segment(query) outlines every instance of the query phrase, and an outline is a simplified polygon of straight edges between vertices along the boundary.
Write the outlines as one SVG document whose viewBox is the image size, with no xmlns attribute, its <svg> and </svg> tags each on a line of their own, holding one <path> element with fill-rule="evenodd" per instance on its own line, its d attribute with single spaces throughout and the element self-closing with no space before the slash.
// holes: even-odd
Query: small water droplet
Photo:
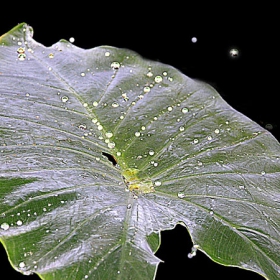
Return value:
<svg viewBox="0 0 280 280">
<path fill-rule="evenodd" d="M 208 136 L 207 138 L 209 141 L 212 140 L 212 136 Z"/>
<path fill-rule="evenodd" d="M 77 127 L 83 130 L 85 130 L 87 128 L 85 124 L 81 124 Z"/>
<path fill-rule="evenodd" d="M 1 229 L 6 230 L 8 230 L 10 226 L 9 225 L 8 223 L 2 223 L 1 225 Z"/>
<path fill-rule="evenodd" d="M 231 57 L 236 57 L 240 54 L 239 53 L 238 49 L 234 48 L 229 51 L 231 52 L 229 52 Z"/>
<path fill-rule="evenodd" d="M 80 75 L 83 77 L 86 75 L 83 71 Z"/>
<path fill-rule="evenodd" d="M 18 58 L 20 61 L 24 61 L 26 57 L 26 56 L 23 52 L 22 54 L 18 54 Z"/>
<path fill-rule="evenodd" d="M 68 96 L 62 96 L 61 99 L 61 101 L 65 103 L 66 102 L 69 100 Z"/>
<path fill-rule="evenodd" d="M 263 176 L 267 173 L 264 171 L 262 171 L 261 174 Z"/>
<path fill-rule="evenodd" d="M 112 62 L 111 64 L 111 68 L 115 69 L 119 69 L 120 67 L 120 63 L 118 62 Z"/>
<path fill-rule="evenodd" d="M 181 132 L 185 130 L 185 129 L 182 125 L 179 129 Z"/>
<path fill-rule="evenodd" d="M 170 113 L 173 109 L 170 105 L 167 109 Z"/>
<path fill-rule="evenodd" d="M 145 86 L 147 87 L 144 87 L 143 91 L 146 93 L 150 92 L 150 90 L 151 90 L 149 86 Z"/>
<path fill-rule="evenodd" d="M 146 74 L 148 77 L 152 77 L 153 75 L 154 74 L 150 71 Z"/>
<path fill-rule="evenodd" d="M 184 107 L 186 108 L 182 108 L 181 112 L 185 114 L 185 113 L 189 112 L 188 108 Z"/>
<path fill-rule="evenodd" d="M 19 265 L 20 268 L 24 268 L 25 267 L 25 263 L 24 262 L 20 262 Z"/>
<path fill-rule="evenodd" d="M 74 43 L 75 39 L 74 37 L 70 37 L 69 40 L 69 42 Z"/>
<path fill-rule="evenodd" d="M 212 215 L 215 213 L 212 211 L 210 211 L 209 214 Z"/>
<path fill-rule="evenodd" d="M 25 52 L 25 48 L 21 47 L 17 49 L 17 53 L 22 54 L 26 53 Z"/>
<path fill-rule="evenodd" d="M 52 59 L 53 57 L 54 59 L 54 55 L 55 54 L 51 53 L 47 56 Z"/>
<path fill-rule="evenodd" d="M 185 196 L 186 195 L 182 192 L 178 192 L 177 195 L 179 198 L 184 198 Z"/>
<path fill-rule="evenodd" d="M 96 101 L 94 101 L 93 104 L 94 107 L 97 107 L 98 106 L 98 102 Z"/>
<path fill-rule="evenodd" d="M 111 138 L 113 135 L 113 133 L 111 132 L 106 132 L 105 135 L 107 138 Z"/>
<path fill-rule="evenodd" d="M 160 181 L 156 181 L 154 184 L 156 187 L 161 186 L 162 183 Z"/>
<path fill-rule="evenodd" d="M 106 51 L 105 54 L 106 57 L 109 57 L 110 56 L 110 52 L 108 51 Z"/>
<path fill-rule="evenodd" d="M 150 150 L 149 152 L 149 156 L 150 154 L 151 156 L 155 154 L 156 153 L 152 150 Z"/>
<path fill-rule="evenodd" d="M 142 126 L 141 129 L 142 130 L 144 131 L 146 128 L 145 126 Z"/>
<path fill-rule="evenodd" d="M 154 79 L 156 83 L 158 83 L 162 82 L 163 78 L 162 77 L 158 75 L 159 76 L 154 77 L 156 78 Z"/>
<path fill-rule="evenodd" d="M 198 142 L 198 139 L 194 139 L 193 142 L 195 144 L 199 143 Z"/>
<path fill-rule="evenodd" d="M 20 226 L 24 223 L 20 220 L 19 220 L 15 223 L 19 226 Z"/>
<path fill-rule="evenodd" d="M 83 106 L 83 107 L 87 108 L 85 107 L 88 107 L 88 103 L 84 103 Z"/>
<path fill-rule="evenodd" d="M 129 204 L 127 205 L 127 209 L 131 209 L 131 206 L 133 205 Z"/>
<path fill-rule="evenodd" d="M 103 126 L 102 125 L 98 125 L 97 128 L 100 132 L 103 128 Z"/>
<path fill-rule="evenodd" d="M 108 146 L 111 150 L 112 149 L 115 147 L 115 143 L 114 142 L 110 142 L 109 144 L 108 142 Z"/>
<path fill-rule="evenodd" d="M 215 132 L 217 135 L 218 133 L 219 135 L 220 131 L 219 129 L 215 129 L 214 133 Z"/>
<path fill-rule="evenodd" d="M 139 132 L 135 132 L 135 136 L 138 137 L 142 134 Z"/>
<path fill-rule="evenodd" d="M 116 108 L 120 106 L 119 105 L 117 102 L 113 102 L 112 105 L 112 107 Z"/>
<path fill-rule="evenodd" d="M 117 156 L 121 156 L 121 152 L 117 152 Z"/>
</svg>

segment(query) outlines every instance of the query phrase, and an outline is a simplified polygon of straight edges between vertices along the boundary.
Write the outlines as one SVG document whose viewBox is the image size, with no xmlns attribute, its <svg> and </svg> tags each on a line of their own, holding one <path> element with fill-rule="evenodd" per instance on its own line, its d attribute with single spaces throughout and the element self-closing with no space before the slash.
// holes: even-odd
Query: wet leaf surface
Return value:
<svg viewBox="0 0 280 280">
<path fill-rule="evenodd" d="M 0 38 L 0 156 L 0 238 L 15 269 L 25 274 L 37 273 L 44 279 L 154 279 L 160 259 L 154 255 L 160 244 L 160 231 L 174 228 L 178 223 L 185 225 L 190 235 L 194 246 L 190 257 L 201 251 L 218 263 L 228 266 L 235 266 L 258 273 L 268 279 L 279 279 L 279 208 L 279 192 L 280 150 L 278 141 L 266 130 L 228 105 L 214 88 L 207 84 L 188 77 L 170 65 L 144 59 L 134 51 L 107 46 L 102 46 L 87 50 L 79 48 L 67 41 L 62 40 L 50 47 L 46 47 L 32 39 L 33 29 L 24 22 Z"/>
</svg>

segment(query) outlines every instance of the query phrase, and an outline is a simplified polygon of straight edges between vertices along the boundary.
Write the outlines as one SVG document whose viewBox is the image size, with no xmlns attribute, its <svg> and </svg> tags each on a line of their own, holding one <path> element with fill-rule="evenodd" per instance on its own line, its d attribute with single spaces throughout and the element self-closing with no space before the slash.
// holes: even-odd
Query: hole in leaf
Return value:
<svg viewBox="0 0 280 280">
<path fill-rule="evenodd" d="M 102 155 L 106 156 L 111 163 L 112 161 L 112 163 L 115 167 L 117 164 L 117 162 L 115 158 L 114 159 L 114 155 L 113 157 L 112 155 L 105 152 L 102 152 Z"/>
<path fill-rule="evenodd" d="M 161 232 L 161 245 L 155 255 L 163 261 L 163 262 L 159 264 L 155 280 L 167 279 L 166 275 L 172 275 L 172 279 L 210 279 L 221 280 L 229 278 L 236 279 L 265 280 L 262 276 L 254 272 L 234 267 L 223 266 L 213 261 L 205 254 L 198 250 L 196 255 L 190 259 L 188 255 L 191 251 L 193 244 L 187 229 L 182 225 L 178 224 L 173 230 L 166 230 Z"/>
</svg>

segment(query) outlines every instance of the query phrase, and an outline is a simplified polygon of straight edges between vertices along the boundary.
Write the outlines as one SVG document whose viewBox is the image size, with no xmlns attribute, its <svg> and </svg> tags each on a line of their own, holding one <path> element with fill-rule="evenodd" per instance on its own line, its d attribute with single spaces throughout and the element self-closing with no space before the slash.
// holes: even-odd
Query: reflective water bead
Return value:
<svg viewBox="0 0 280 280">
<path fill-rule="evenodd" d="M 120 67 L 120 63 L 118 62 L 112 62 L 111 64 L 111 68 L 115 69 L 119 69 Z"/>
<path fill-rule="evenodd" d="M 150 92 L 151 88 L 150 90 L 150 87 L 146 86 L 145 88 L 144 86 L 144 92 L 146 93 Z"/>
<path fill-rule="evenodd" d="M 73 43 L 75 41 L 74 37 L 70 37 L 69 40 L 69 42 Z"/>
<path fill-rule="evenodd" d="M 9 225 L 8 223 L 2 223 L 1 225 L 1 229 L 6 230 L 8 230 L 10 226 Z"/>
<path fill-rule="evenodd" d="M 207 138 L 209 141 L 212 140 L 212 136 L 208 136 Z"/>
<path fill-rule="evenodd" d="M 181 132 L 185 130 L 185 129 L 182 125 L 179 129 Z"/>
<path fill-rule="evenodd" d="M 106 57 L 109 57 L 110 56 L 110 52 L 108 51 L 106 51 L 105 54 Z"/>
<path fill-rule="evenodd" d="M 189 112 L 188 108 L 184 107 L 186 108 L 182 108 L 181 112 L 185 114 L 185 113 Z"/>
<path fill-rule="evenodd" d="M 194 43 L 198 42 L 197 41 L 197 38 L 196 37 L 192 37 L 191 41 Z"/>
<path fill-rule="evenodd" d="M 219 129 L 215 129 L 214 133 L 215 132 L 217 134 L 219 134 L 220 130 Z"/>
<path fill-rule="evenodd" d="M 19 220 L 15 223 L 19 226 L 20 226 L 24 223 L 20 220 Z"/>
<path fill-rule="evenodd" d="M 98 106 L 98 102 L 96 101 L 94 101 L 93 104 L 94 107 L 97 107 Z"/>
<path fill-rule="evenodd" d="M 62 96 L 61 99 L 61 101 L 65 103 L 66 102 L 69 100 L 68 96 Z"/>
<path fill-rule="evenodd" d="M 55 54 L 51 53 L 47 56 L 52 59 L 53 57 L 54 59 L 54 55 Z"/>
<path fill-rule="evenodd" d="M 116 108 L 120 106 L 119 105 L 117 102 L 113 102 L 112 105 L 112 107 Z"/>
<path fill-rule="evenodd" d="M 26 57 L 27 56 L 23 53 L 18 55 L 18 59 L 21 61 L 24 61 Z"/>
<path fill-rule="evenodd" d="M 24 262 L 20 262 L 19 265 L 20 268 L 24 268 L 25 267 L 25 263 Z"/>
<path fill-rule="evenodd" d="M 154 77 L 156 78 L 154 79 L 156 83 L 158 83 L 162 82 L 163 78 L 162 77 L 158 75 L 159 76 Z"/>
<path fill-rule="evenodd" d="M 113 135 L 114 134 L 110 132 L 106 132 L 105 135 L 107 138 L 111 138 Z"/>
<path fill-rule="evenodd" d="M 149 156 L 150 154 L 151 156 L 155 154 L 156 153 L 152 150 L 150 150 L 149 152 Z"/>
<path fill-rule="evenodd" d="M 83 77 L 86 75 L 83 71 L 80 75 Z"/>
<path fill-rule="evenodd" d="M 115 147 L 115 143 L 114 142 L 110 142 L 109 144 L 108 142 L 108 146 L 111 150 L 112 149 Z"/>
<path fill-rule="evenodd" d="M 17 53 L 21 54 L 25 53 L 25 48 L 21 47 L 17 49 Z"/>
<path fill-rule="evenodd" d="M 162 183 L 160 181 L 156 181 L 154 184 L 156 187 L 161 186 Z"/>
<path fill-rule="evenodd" d="M 135 136 L 138 137 L 142 134 L 139 132 L 135 132 Z"/>
<path fill-rule="evenodd" d="M 231 57 L 236 57 L 240 54 L 239 53 L 238 49 L 234 48 L 229 51 L 231 52 L 229 52 Z"/>
<path fill-rule="evenodd" d="M 152 77 L 153 75 L 154 74 L 150 71 L 146 74 L 148 77 Z"/>
<path fill-rule="evenodd" d="M 186 195 L 182 192 L 178 192 L 177 195 L 179 198 L 184 198 L 185 196 Z"/>
<path fill-rule="evenodd" d="M 194 139 L 193 142 L 195 144 L 199 143 L 198 142 L 198 139 Z"/>
<path fill-rule="evenodd" d="M 167 109 L 168 111 L 172 111 L 173 109 L 170 105 Z"/>
</svg>

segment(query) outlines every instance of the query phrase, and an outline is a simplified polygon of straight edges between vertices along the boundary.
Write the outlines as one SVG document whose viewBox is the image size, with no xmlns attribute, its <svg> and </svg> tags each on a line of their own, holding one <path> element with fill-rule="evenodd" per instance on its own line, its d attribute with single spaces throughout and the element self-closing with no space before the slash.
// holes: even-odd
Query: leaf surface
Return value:
<svg viewBox="0 0 280 280">
<path fill-rule="evenodd" d="M 32 39 L 33 29 L 23 22 L 0 38 L 0 236 L 14 268 L 24 274 L 36 273 L 43 279 L 126 279 L 141 280 L 154 279 L 160 260 L 154 255 L 160 244 L 160 231 L 174 228 L 177 223 L 185 224 L 190 234 L 194 245 L 192 257 L 197 249 L 205 253 L 214 261 L 227 266 L 235 266 L 256 272 L 271 280 L 279 279 L 280 267 L 279 223 L 280 197 L 279 193 L 280 149 L 278 141 L 266 130 L 228 105 L 210 85 L 190 78 L 170 65 L 148 60 L 133 51 L 109 46 L 102 46 L 91 49 L 82 49 L 64 40 L 46 47 Z"/>
</svg>

